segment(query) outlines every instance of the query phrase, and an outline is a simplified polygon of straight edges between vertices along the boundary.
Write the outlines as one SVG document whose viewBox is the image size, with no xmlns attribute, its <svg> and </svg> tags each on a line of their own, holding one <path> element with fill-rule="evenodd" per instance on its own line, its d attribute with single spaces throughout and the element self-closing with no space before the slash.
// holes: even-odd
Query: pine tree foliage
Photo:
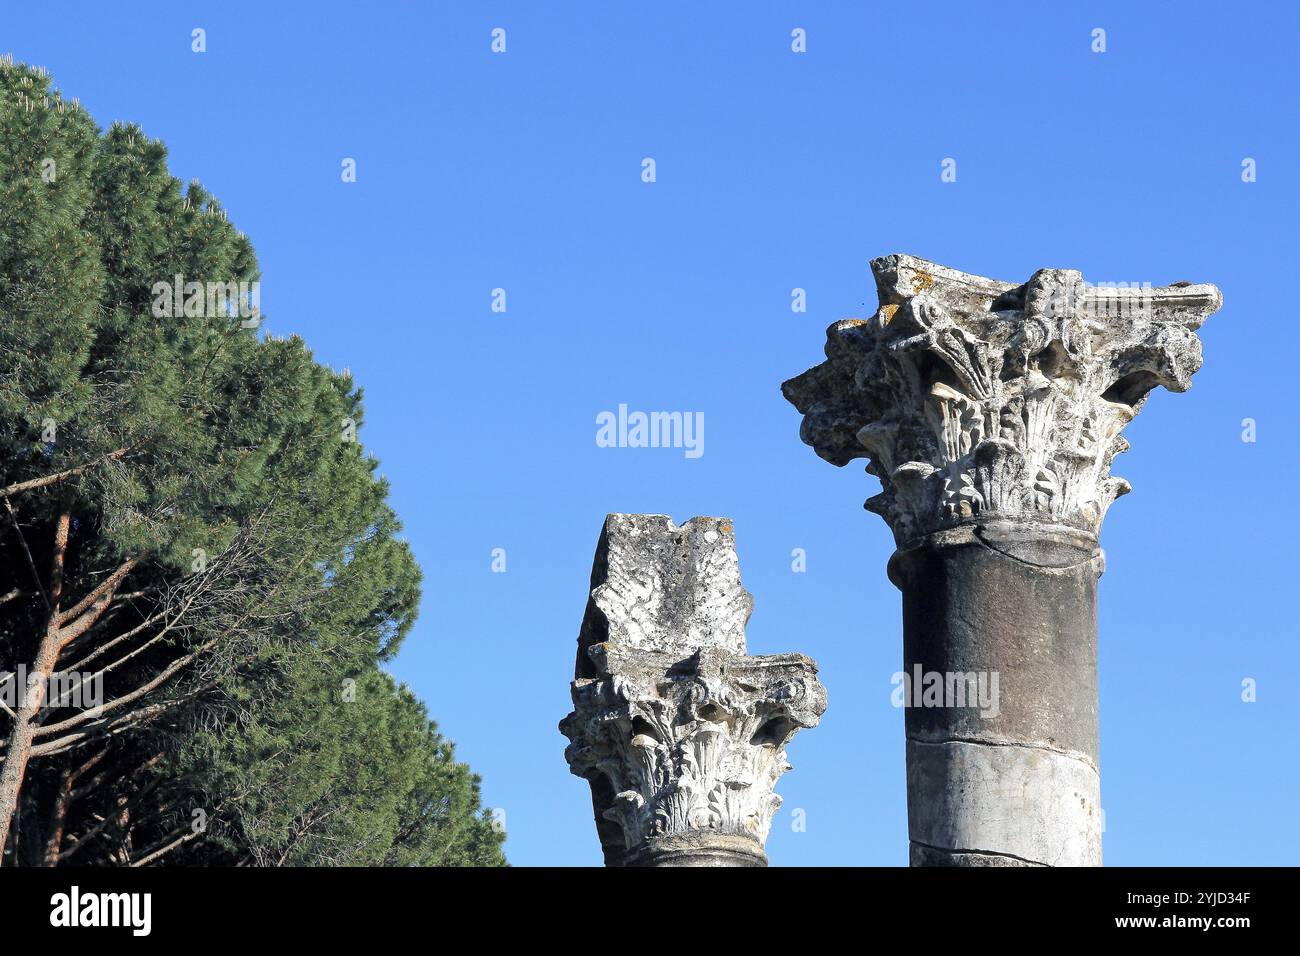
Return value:
<svg viewBox="0 0 1300 956">
<path fill-rule="evenodd" d="M 362 392 L 349 377 L 317 363 L 301 340 L 262 337 L 229 284 L 260 279 L 253 247 L 198 182 L 182 186 L 167 170 L 165 147 L 135 126 L 116 124 L 103 133 L 81 107 L 60 97 L 41 70 L 0 63 L 0 670 L 82 683 L 83 697 L 102 682 L 101 708 L 63 694 L 27 695 L 0 708 L 0 844 L 7 864 L 492 865 L 503 863 L 501 836 L 479 804 L 478 782 L 409 691 L 382 672 L 411 627 L 420 595 L 419 572 L 387 501 L 388 487 L 355 437 L 363 421 Z M 204 284 L 180 309 L 161 310 L 159 284 L 176 282 Z"/>
</svg>

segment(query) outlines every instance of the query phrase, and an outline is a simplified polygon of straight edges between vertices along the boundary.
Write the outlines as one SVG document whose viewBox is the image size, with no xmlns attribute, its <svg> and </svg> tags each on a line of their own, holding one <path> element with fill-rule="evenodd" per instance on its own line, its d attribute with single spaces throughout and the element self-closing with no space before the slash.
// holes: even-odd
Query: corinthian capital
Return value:
<svg viewBox="0 0 1300 956">
<path fill-rule="evenodd" d="M 1036 520 L 1096 534 L 1111 502 L 1131 489 L 1125 479 L 1110 474 L 1112 458 L 1129 447 L 1121 433 L 1156 385 L 1184 392 L 1201 364 L 1201 345 L 1194 331 L 1222 304 L 1219 290 L 1210 284 L 1131 288 L 1093 288 L 1074 270 L 1043 269 L 1020 286 L 971 275 L 906 255 L 893 255 L 872 261 L 881 306 L 872 318 L 843 320 L 829 328 L 825 362 L 782 384 L 784 394 L 804 416 L 800 437 L 836 466 L 867 456 L 868 472 L 880 478 L 883 491 L 865 504 L 888 521 L 900 546 L 921 535 L 974 520 Z"/>
<path fill-rule="evenodd" d="M 598 546 L 572 690 L 574 710 L 559 726 L 571 742 L 565 753 L 572 772 L 590 781 L 598 829 L 608 865 L 761 865 L 767 861 L 762 848 L 780 799 L 773 789 L 789 765 L 785 748 L 799 728 L 816 726 L 827 703 L 812 660 L 799 654 L 746 657 L 744 629 L 753 601 L 740 582 L 731 522 L 720 518 L 697 517 L 677 528 L 666 515 L 609 515 Z"/>
</svg>

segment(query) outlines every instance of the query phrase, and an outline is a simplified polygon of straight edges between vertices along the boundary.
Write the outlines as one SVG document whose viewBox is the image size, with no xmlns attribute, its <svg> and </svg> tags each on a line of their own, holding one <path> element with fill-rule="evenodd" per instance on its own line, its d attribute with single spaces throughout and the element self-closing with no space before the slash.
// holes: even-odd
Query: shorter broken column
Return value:
<svg viewBox="0 0 1300 956">
<path fill-rule="evenodd" d="M 572 695 L 574 710 L 559 726 L 570 742 L 565 754 L 573 773 L 590 782 L 597 827 L 607 866 L 763 866 L 768 862 L 763 848 L 779 799 L 774 784 L 788 768 L 785 747 L 800 728 L 817 726 L 827 702 L 814 661 L 800 653 L 747 657 L 744 631 L 753 599 L 741 584 L 731 521 L 699 516 L 678 527 L 665 515 L 611 514 L 606 519 L 595 558 L 590 596 L 581 629 Z"/>
</svg>

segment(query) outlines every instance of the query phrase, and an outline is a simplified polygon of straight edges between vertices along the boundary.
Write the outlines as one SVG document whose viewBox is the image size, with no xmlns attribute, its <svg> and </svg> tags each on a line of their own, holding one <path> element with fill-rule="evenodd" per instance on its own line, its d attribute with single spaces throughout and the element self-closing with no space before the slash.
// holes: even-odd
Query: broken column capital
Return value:
<svg viewBox="0 0 1300 956">
<path fill-rule="evenodd" d="M 741 584 L 730 521 L 701 516 L 676 527 L 667 516 L 614 514 L 607 517 L 593 568 L 591 596 L 580 634 L 578 661 L 572 691 L 574 710 L 559 726 L 571 742 L 565 753 L 572 772 L 590 781 L 598 829 L 608 865 L 764 865 L 764 842 L 779 801 L 774 784 L 789 767 L 785 748 L 799 728 L 816 726 L 827 703 L 814 661 L 800 653 L 746 657 L 744 629 L 753 601 Z"/>
<path fill-rule="evenodd" d="M 1116 288 L 1090 286 L 1075 270 L 1042 269 L 1021 286 L 967 274 L 907 255 L 892 255 L 872 261 L 880 305 L 873 318 L 838 321 L 828 331 L 825 362 L 782 384 L 783 393 L 804 416 L 800 437 L 836 466 L 868 456 L 868 472 L 881 479 L 882 491 L 865 505 L 887 519 L 899 546 L 935 531 L 974 521 L 1033 521 L 1096 535 L 1111 501 L 1131 489 L 1125 479 L 1110 474 L 1111 460 L 1129 446 L 1121 433 L 1156 385 L 1184 392 L 1201 364 L 1201 345 L 1194 331 L 1222 304 L 1219 290 L 1211 284 Z"/>
</svg>

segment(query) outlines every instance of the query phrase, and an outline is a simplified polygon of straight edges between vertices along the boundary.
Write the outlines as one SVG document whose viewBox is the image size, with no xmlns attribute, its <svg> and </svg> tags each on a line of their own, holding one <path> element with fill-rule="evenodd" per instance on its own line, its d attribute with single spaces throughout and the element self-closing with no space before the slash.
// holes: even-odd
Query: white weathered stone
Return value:
<svg viewBox="0 0 1300 956">
<path fill-rule="evenodd" d="M 914 844 L 952 854 L 996 855 L 1042 866 L 1100 866 L 1102 861 L 1101 836 L 1100 780 L 1097 770 L 1084 760 L 1045 749 L 950 740 L 938 743 L 907 741 L 909 834 Z"/>
<path fill-rule="evenodd" d="M 560 725 L 571 742 L 565 753 L 573 772 L 591 782 L 598 827 L 609 865 L 740 865 L 765 863 L 763 845 L 780 799 L 773 790 L 788 766 L 786 746 L 799 728 L 816 726 L 827 703 L 813 660 L 798 654 L 746 657 L 744 629 L 753 601 L 740 582 L 731 522 L 716 518 L 695 518 L 678 528 L 664 515 L 609 515 L 598 548 L 572 692 L 574 711 Z"/>
</svg>

